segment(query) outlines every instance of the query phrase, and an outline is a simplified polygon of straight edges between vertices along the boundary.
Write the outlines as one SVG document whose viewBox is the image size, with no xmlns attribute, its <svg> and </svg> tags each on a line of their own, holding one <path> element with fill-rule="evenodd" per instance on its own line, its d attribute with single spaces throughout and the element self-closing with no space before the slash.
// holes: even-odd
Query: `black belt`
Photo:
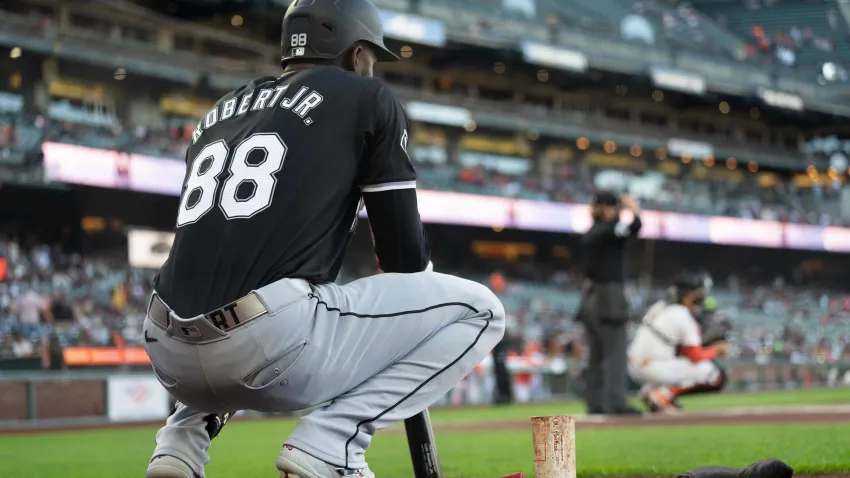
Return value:
<svg viewBox="0 0 850 478">
<path fill-rule="evenodd" d="M 226 332 L 245 324 L 267 312 L 265 306 L 253 292 L 218 309 L 203 315 L 211 324 L 220 330 Z M 154 291 L 149 305 L 147 313 L 151 320 L 167 330 L 170 324 L 172 311 Z"/>
</svg>

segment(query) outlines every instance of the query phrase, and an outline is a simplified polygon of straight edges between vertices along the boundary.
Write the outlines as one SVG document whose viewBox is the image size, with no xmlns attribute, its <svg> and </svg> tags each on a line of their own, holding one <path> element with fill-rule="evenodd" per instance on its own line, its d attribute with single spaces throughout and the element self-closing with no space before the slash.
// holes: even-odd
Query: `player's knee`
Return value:
<svg viewBox="0 0 850 478">
<path fill-rule="evenodd" d="M 710 368 L 711 371 L 706 381 L 701 388 L 708 392 L 713 391 L 720 391 L 725 387 L 727 380 L 727 375 L 724 369 L 715 362 L 713 361 L 706 361 L 705 366 Z"/>
<path fill-rule="evenodd" d="M 720 391 L 727 385 L 728 381 L 728 376 L 726 370 L 722 367 L 716 364 L 715 364 L 717 371 L 717 376 L 713 384 L 716 391 Z"/>
<path fill-rule="evenodd" d="M 491 311 L 493 316 L 492 320 L 503 325 L 505 321 L 506 314 L 504 306 L 500 299 L 488 287 L 481 285 L 482 290 L 483 300 L 486 304 L 486 308 Z"/>
<path fill-rule="evenodd" d="M 481 284 L 475 284 L 474 288 L 475 300 L 473 306 L 479 311 L 489 311 L 491 316 L 488 321 L 493 333 L 498 332 L 499 340 L 504 333 L 506 314 L 504 306 L 499 298 L 487 287 Z"/>
</svg>

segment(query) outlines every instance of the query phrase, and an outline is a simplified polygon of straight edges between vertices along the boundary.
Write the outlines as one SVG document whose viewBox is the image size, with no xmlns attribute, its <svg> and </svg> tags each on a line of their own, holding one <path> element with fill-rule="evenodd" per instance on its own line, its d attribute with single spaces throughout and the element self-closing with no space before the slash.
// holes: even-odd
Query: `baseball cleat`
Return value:
<svg viewBox="0 0 850 478">
<path fill-rule="evenodd" d="M 659 388 L 647 388 L 641 388 L 641 398 L 646 405 L 648 412 L 658 414 L 674 414 L 680 412 L 680 407 L 670 399 L 663 389 Z"/>
<path fill-rule="evenodd" d="M 338 467 L 324 462 L 300 450 L 289 445 L 284 445 L 283 449 L 276 460 L 276 465 L 280 473 L 280 478 L 375 478 L 375 474 L 370 471 L 368 467 L 359 469 L 347 469 Z"/>
<path fill-rule="evenodd" d="M 185 462 L 177 458 L 166 455 L 162 455 L 153 458 L 148 467 L 145 478 L 198 478 Z"/>
</svg>

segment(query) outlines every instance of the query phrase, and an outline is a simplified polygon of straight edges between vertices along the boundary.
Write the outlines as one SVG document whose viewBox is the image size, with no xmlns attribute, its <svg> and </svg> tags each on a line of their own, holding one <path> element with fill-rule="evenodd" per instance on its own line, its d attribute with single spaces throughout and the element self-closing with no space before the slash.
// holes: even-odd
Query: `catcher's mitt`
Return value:
<svg viewBox="0 0 850 478">
<path fill-rule="evenodd" d="M 703 346 L 709 346 L 722 341 L 727 341 L 728 333 L 733 329 L 731 322 L 725 320 L 717 320 L 708 325 L 703 336 Z"/>
</svg>

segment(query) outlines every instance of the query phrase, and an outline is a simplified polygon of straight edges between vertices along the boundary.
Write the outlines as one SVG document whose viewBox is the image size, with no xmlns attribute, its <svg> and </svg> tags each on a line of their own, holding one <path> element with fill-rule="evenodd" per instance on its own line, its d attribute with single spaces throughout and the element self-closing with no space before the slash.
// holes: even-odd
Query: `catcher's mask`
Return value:
<svg viewBox="0 0 850 478">
<path fill-rule="evenodd" d="M 668 300 L 674 303 L 678 303 L 687 307 L 696 318 L 702 314 L 707 294 L 711 287 L 711 279 L 705 276 L 694 274 L 683 274 L 676 279 L 668 289 Z"/>
</svg>

